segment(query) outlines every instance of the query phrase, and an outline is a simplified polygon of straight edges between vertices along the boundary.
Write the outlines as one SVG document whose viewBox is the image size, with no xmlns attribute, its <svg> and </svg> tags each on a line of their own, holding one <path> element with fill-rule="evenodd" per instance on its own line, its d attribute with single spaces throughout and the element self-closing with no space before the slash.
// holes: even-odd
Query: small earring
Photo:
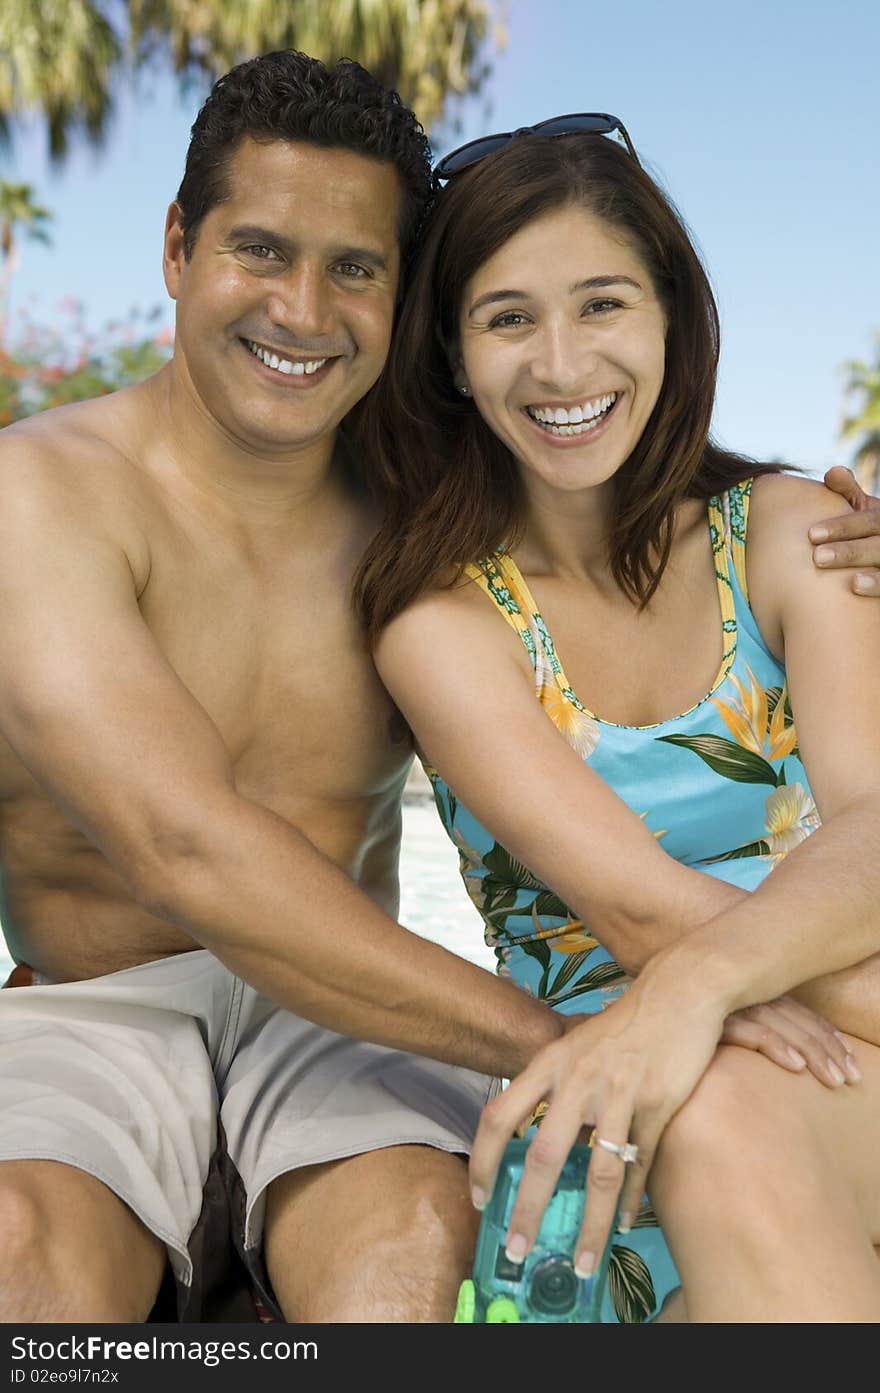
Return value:
<svg viewBox="0 0 880 1393">
<path fill-rule="evenodd" d="M 461 394 L 466 397 L 470 396 L 470 388 L 466 385 L 461 385 L 458 389 Z"/>
</svg>

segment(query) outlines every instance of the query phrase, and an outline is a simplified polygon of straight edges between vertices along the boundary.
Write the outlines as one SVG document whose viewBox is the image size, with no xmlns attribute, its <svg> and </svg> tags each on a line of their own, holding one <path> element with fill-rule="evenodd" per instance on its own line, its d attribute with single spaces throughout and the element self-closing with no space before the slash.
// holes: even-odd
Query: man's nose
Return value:
<svg viewBox="0 0 880 1393">
<path fill-rule="evenodd" d="M 300 339 L 319 338 L 329 331 L 329 296 L 327 284 L 320 268 L 302 263 L 291 268 L 283 280 L 275 283 L 267 307 L 268 314 L 273 323 Z"/>
</svg>

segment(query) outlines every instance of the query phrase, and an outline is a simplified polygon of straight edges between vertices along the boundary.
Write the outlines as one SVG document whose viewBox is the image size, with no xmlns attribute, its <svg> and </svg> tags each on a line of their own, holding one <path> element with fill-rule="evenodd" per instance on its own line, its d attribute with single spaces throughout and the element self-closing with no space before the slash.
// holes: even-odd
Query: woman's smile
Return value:
<svg viewBox="0 0 880 1393">
<path fill-rule="evenodd" d="M 587 401 L 570 406 L 552 403 L 526 406 L 523 411 L 544 436 L 562 446 L 593 443 L 603 432 L 622 393 L 617 391 L 611 391 Z"/>
</svg>

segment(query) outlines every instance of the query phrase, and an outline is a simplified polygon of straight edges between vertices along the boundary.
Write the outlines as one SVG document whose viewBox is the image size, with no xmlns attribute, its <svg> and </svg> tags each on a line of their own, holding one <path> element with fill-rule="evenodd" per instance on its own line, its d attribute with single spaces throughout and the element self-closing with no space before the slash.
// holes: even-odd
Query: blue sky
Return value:
<svg viewBox="0 0 880 1393">
<path fill-rule="evenodd" d="M 438 151 L 488 130 L 505 130 L 568 111 L 609 110 L 623 118 L 645 163 L 677 201 L 702 251 L 718 296 L 722 317 L 722 365 L 715 428 L 724 443 L 755 456 L 784 458 L 816 472 L 848 458 L 852 447 L 838 443 L 843 360 L 868 355 L 880 320 L 880 73 L 880 7 L 875 0 L 739 0 L 736 5 L 709 0 L 605 0 L 510 0 L 508 42 L 483 93 L 460 107 L 461 128 Z M 159 327 L 173 323 L 159 272 L 165 207 L 175 193 L 199 93 L 182 99 L 170 79 L 142 81 L 137 91 L 120 91 L 116 119 L 102 153 L 80 148 L 60 171 L 50 169 L 39 129 L 23 130 L 11 155 L 0 156 L 0 177 L 28 180 L 55 214 L 52 248 L 26 244 L 13 301 L 45 322 L 58 317 L 57 302 L 72 294 L 84 302 L 93 325 L 161 304 Z"/>
</svg>

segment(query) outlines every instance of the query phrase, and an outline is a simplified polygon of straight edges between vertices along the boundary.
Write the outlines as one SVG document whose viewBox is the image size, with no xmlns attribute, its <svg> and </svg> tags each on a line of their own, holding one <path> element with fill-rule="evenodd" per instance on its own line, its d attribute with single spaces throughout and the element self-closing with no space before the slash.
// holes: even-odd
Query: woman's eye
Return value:
<svg viewBox="0 0 880 1393">
<path fill-rule="evenodd" d="M 601 314 L 610 312 L 621 307 L 621 302 L 614 299 L 602 299 L 589 302 L 585 307 L 585 312 L 589 314 Z"/>
<path fill-rule="evenodd" d="M 520 312 L 509 311 L 501 314 L 495 317 L 490 323 L 489 328 L 499 328 L 518 327 L 529 322 L 526 316 Z"/>
</svg>

